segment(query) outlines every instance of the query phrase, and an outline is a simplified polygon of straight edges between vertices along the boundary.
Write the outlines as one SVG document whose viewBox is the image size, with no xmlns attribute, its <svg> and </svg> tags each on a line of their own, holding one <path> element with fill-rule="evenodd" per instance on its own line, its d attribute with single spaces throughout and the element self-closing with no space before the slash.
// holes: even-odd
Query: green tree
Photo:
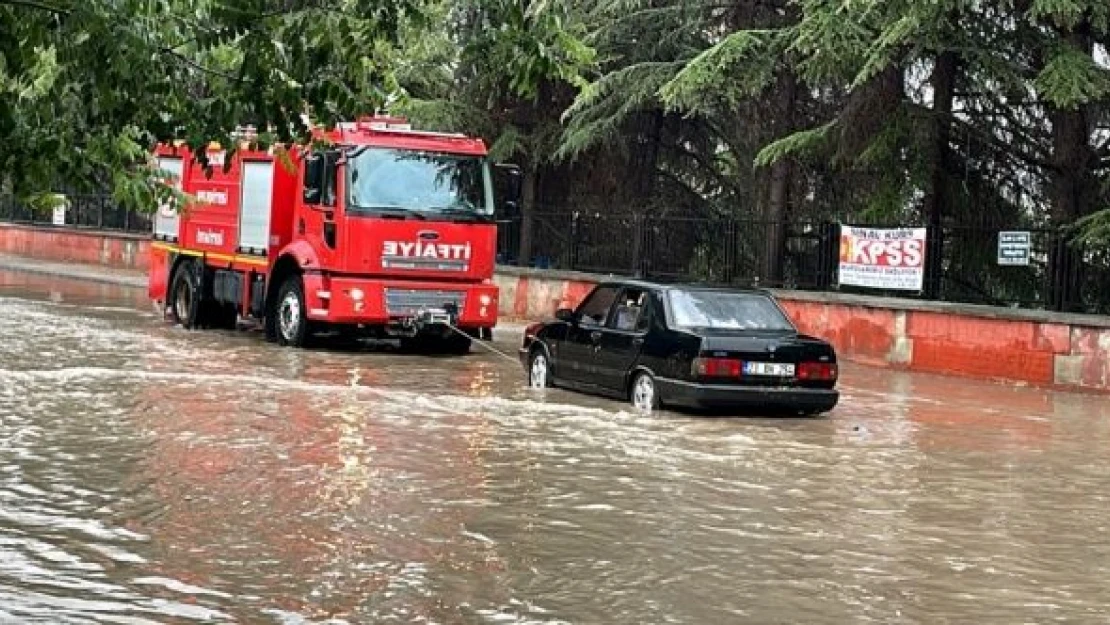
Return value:
<svg viewBox="0 0 1110 625">
<path fill-rule="evenodd" d="M 483 136 L 489 141 L 494 158 L 519 161 L 525 172 L 523 211 L 519 257 L 532 258 L 533 219 L 540 194 L 540 182 L 550 172 L 558 142 L 559 117 L 594 62 L 594 51 L 583 42 L 584 28 L 575 10 L 575 3 L 549 0 L 522 2 L 515 0 L 447 0 L 428 8 L 439 20 L 429 19 L 424 23 L 449 25 L 407 29 L 400 59 L 399 81 L 407 96 L 397 107 L 423 125 Z"/>
<path fill-rule="evenodd" d="M 0 119 L 0 170 L 4 171 L 3 187 L 30 200 L 60 189 L 98 189 L 109 185 L 118 200 L 132 208 L 151 210 L 155 205 L 153 194 L 167 191 L 151 183 L 146 152 L 155 141 L 183 138 L 196 147 L 214 139 L 234 146 L 231 136 L 239 124 L 253 124 L 264 132 L 263 143 L 308 135 L 300 114 L 310 110 L 314 119 L 324 123 L 370 111 L 385 102 L 395 85 L 387 64 L 382 62 L 394 44 L 401 19 L 419 19 L 414 1 L 384 2 L 345 0 L 326 6 L 311 0 L 242 0 L 232 3 L 209 0 L 0 0 Z"/>
</svg>

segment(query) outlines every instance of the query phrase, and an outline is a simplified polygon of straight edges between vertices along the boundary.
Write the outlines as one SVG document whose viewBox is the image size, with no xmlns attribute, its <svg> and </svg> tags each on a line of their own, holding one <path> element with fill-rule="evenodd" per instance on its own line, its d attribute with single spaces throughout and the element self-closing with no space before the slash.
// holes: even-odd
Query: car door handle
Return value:
<svg viewBox="0 0 1110 625">
<path fill-rule="evenodd" d="M 641 337 L 636 337 L 632 339 L 632 344 L 635 346 L 639 346 L 643 344 L 645 340 Z"/>
<path fill-rule="evenodd" d="M 603 334 L 599 331 L 593 331 L 590 335 L 591 339 L 595 342 L 601 341 L 600 340 Z"/>
</svg>

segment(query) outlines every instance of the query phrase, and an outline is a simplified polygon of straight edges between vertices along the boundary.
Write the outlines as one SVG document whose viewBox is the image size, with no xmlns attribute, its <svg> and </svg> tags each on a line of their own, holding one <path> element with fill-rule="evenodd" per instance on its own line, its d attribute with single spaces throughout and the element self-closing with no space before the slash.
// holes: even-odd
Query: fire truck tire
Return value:
<svg viewBox="0 0 1110 625">
<path fill-rule="evenodd" d="M 311 335 L 311 327 L 307 315 L 304 292 L 303 279 L 298 273 L 288 277 L 280 288 L 278 295 L 270 312 L 276 332 L 277 341 L 279 345 L 295 347 L 302 347 L 306 346 Z"/>
<path fill-rule="evenodd" d="M 174 321 L 187 329 L 197 329 L 201 304 L 199 300 L 201 294 L 200 283 L 192 261 L 185 261 L 178 265 L 172 278 L 169 305 Z"/>
</svg>

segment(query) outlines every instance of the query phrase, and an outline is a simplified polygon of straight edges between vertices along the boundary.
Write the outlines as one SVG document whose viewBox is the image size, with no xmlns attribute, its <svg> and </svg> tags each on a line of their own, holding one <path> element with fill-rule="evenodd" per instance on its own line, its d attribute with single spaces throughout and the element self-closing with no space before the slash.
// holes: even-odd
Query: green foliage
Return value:
<svg viewBox="0 0 1110 625">
<path fill-rule="evenodd" d="M 1110 206 L 1081 218 L 1066 229 L 1075 244 L 1088 245 L 1097 248 L 1104 248 L 1110 239 Z"/>
<path fill-rule="evenodd" d="M 414 0 L 386 3 L 346 0 L 328 9 L 311 0 L 243 0 L 232 3 L 210 0 L 55 0 L 44 2 L 0 2 L 0 131 L 5 148 L 0 154 L 1 185 L 26 198 L 61 190 L 92 190 L 110 186 L 116 198 L 131 208 L 153 211 L 147 151 L 155 141 L 182 138 L 195 148 L 214 139 L 230 146 L 237 125 L 250 123 L 263 130 L 268 141 L 299 139 L 308 133 L 299 116 L 307 110 L 322 124 L 368 112 L 384 104 L 397 85 L 383 61 L 395 43 L 400 19 L 419 20 Z"/>
<path fill-rule="evenodd" d="M 875 2 L 844 3 L 839 0 L 800 0 L 802 15 L 794 30 L 789 50 L 798 57 L 797 70 L 802 77 L 815 83 L 829 80 L 847 82 L 855 77 L 865 58 L 868 46 L 874 41 L 875 31 L 864 17 L 875 13 Z"/>
<path fill-rule="evenodd" d="M 731 33 L 720 42 L 697 56 L 660 89 L 659 95 L 668 107 L 695 113 L 710 113 L 716 110 L 730 110 L 739 105 L 742 100 L 758 95 L 773 83 L 778 58 L 783 52 L 777 44 L 781 39 L 776 32 L 751 30 Z"/>
<path fill-rule="evenodd" d="M 1029 9 L 1028 15 L 1033 19 L 1048 22 L 1059 28 L 1066 30 L 1074 30 L 1086 20 L 1096 29 L 1105 32 L 1110 24 L 1110 6 L 1102 0 L 1033 0 Z"/>
<path fill-rule="evenodd" d="M 585 29 L 571 1 L 543 0 L 520 2 L 513 0 L 445 0 L 429 3 L 424 9 L 433 25 L 438 18 L 452 27 L 445 31 L 438 25 L 427 28 L 404 28 L 396 64 L 403 68 L 397 74 L 402 96 L 394 108 L 424 126 L 484 136 L 491 145 L 491 154 L 498 159 L 522 159 L 533 168 L 553 159 L 559 114 L 566 104 L 552 101 L 556 92 L 583 86 L 583 76 L 596 65 L 594 50 L 584 43 Z"/>
<path fill-rule="evenodd" d="M 564 114 L 569 123 L 557 154 L 557 158 L 570 158 L 599 145 L 618 139 L 623 126 L 633 116 L 660 103 L 659 91 L 675 77 L 682 64 L 675 62 L 646 62 L 626 67 L 606 75 L 584 88 L 575 102 Z"/>
<path fill-rule="evenodd" d="M 836 122 L 832 121 L 817 127 L 797 132 L 770 143 L 759 152 L 754 161 L 756 166 L 767 167 L 784 158 L 791 157 L 802 157 L 815 155 L 828 147 L 831 134 L 836 128 Z"/>
<path fill-rule="evenodd" d="M 1051 104 L 1061 109 L 1075 109 L 1082 105 L 1102 99 L 1110 95 L 1110 70 L 1098 66 L 1092 56 L 1069 45 L 1064 44 L 1053 47 L 1048 63 L 1034 81 L 1037 91 Z"/>
</svg>

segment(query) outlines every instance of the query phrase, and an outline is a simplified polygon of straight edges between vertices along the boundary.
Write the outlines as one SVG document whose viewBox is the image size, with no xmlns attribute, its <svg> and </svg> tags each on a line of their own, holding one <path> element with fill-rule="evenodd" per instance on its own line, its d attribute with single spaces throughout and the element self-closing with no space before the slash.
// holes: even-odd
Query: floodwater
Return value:
<svg viewBox="0 0 1110 625">
<path fill-rule="evenodd" d="M 138 291 L 0 272 L 0 623 L 932 623 L 1105 622 L 1110 619 L 1110 490 L 1110 402 L 1100 398 L 845 366 L 842 405 L 823 419 L 709 418 L 666 413 L 639 417 L 620 403 L 557 391 L 529 392 L 517 365 L 476 349 L 466 358 L 432 358 L 377 351 L 280 349 L 251 332 L 186 332 L 160 321 Z M 507 328 L 497 344 L 511 350 L 519 328 Z"/>
</svg>

